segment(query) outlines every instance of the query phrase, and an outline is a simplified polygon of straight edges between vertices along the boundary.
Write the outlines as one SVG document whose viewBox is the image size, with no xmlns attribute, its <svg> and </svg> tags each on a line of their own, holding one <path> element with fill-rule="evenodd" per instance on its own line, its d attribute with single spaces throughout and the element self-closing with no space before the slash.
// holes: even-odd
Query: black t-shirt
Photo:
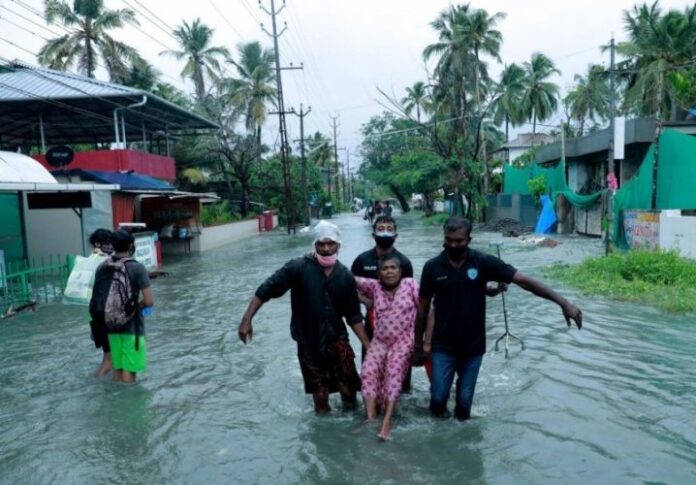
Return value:
<svg viewBox="0 0 696 485">
<path fill-rule="evenodd" d="M 307 347 L 313 353 L 324 353 L 329 345 L 339 340 L 348 340 L 348 334 L 344 320 L 351 326 L 362 321 L 355 279 L 348 269 L 338 261 L 328 278 L 316 261 L 313 255 L 307 255 L 290 261 L 268 278 L 256 291 L 256 296 L 265 302 L 272 298 L 280 297 L 290 290 L 292 314 L 291 319 L 291 334 L 294 340 Z"/>
<path fill-rule="evenodd" d="M 355 276 L 374 279 L 378 279 L 378 257 L 375 247 L 358 255 L 351 266 L 351 271 Z M 413 268 L 409 259 L 404 255 L 394 248 L 392 250 L 400 261 L 403 278 L 413 278 Z"/>
<path fill-rule="evenodd" d="M 435 324 L 432 342 L 433 352 L 441 351 L 463 357 L 470 357 L 482 355 L 486 352 L 485 323 L 486 311 L 486 286 L 489 281 L 511 283 L 517 269 L 495 257 L 469 248 L 466 259 L 459 269 L 453 267 L 444 251 L 439 255 L 426 263 L 423 270 L 420 287 L 420 298 L 427 299 L 434 297 L 435 313 Z"/>
</svg>

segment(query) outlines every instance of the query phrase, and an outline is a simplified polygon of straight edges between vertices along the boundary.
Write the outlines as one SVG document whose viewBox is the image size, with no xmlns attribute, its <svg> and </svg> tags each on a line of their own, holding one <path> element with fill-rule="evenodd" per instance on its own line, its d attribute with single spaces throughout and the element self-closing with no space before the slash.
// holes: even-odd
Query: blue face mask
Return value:
<svg viewBox="0 0 696 485">
<path fill-rule="evenodd" d="M 384 231 L 380 231 L 373 234 L 373 236 L 377 245 L 378 246 L 383 249 L 387 249 L 391 248 L 394 244 L 397 234 L 393 232 Z"/>
</svg>

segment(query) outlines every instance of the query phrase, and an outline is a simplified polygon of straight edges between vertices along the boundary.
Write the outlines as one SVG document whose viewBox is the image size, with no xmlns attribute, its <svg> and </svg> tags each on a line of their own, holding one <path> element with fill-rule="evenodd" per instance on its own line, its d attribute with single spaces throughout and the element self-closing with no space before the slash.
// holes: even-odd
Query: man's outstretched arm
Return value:
<svg viewBox="0 0 696 485">
<path fill-rule="evenodd" d="M 252 320 L 254 316 L 264 303 L 258 296 L 254 296 L 249 303 L 238 329 L 238 333 L 240 340 L 246 344 L 252 341 L 253 331 Z"/>
<path fill-rule="evenodd" d="M 574 321 L 578 329 L 582 329 L 582 313 L 580 309 L 556 292 L 539 281 L 518 271 L 514 275 L 512 282 L 526 290 L 538 296 L 554 302 L 560 306 L 567 324 L 570 328 L 572 319 Z"/>
</svg>

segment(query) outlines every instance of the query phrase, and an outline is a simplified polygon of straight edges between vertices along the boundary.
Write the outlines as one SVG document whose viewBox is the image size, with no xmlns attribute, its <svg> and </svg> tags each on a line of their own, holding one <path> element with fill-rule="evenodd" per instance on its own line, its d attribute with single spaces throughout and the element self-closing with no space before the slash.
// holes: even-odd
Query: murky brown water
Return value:
<svg viewBox="0 0 696 485">
<path fill-rule="evenodd" d="M 501 299 L 488 300 L 489 351 L 481 370 L 472 421 L 432 420 L 427 413 L 428 387 L 422 369 L 414 372 L 414 391 L 403 398 L 391 443 L 378 443 L 375 428 L 355 432 L 363 413 L 338 411 L 328 417 L 316 417 L 304 392 L 289 331 L 289 298 L 268 303 L 257 316 L 254 343 L 244 348 L 235 337 L 238 320 L 257 285 L 277 266 L 309 249 L 309 235 L 290 237 L 278 232 L 243 241 L 216 251 L 179 260 L 170 265 L 171 277 L 155 280 L 156 312 L 148 322 L 149 369 L 137 387 L 123 387 L 92 376 L 100 357 L 89 340 L 85 309 L 60 305 L 42 306 L 39 312 L 0 322 L 0 482 L 5 483 L 432 483 L 694 483 L 696 479 L 696 395 L 693 377 L 696 317 L 666 315 L 652 308 L 580 296 L 567 288 L 559 288 L 578 302 L 586 317 L 586 329 L 568 331 L 557 307 L 513 287 L 507 297 L 511 330 L 526 341 L 527 351 L 512 346 L 510 359 L 491 351 L 493 342 L 503 331 Z M 538 267 L 555 260 L 576 260 L 602 251 L 599 241 L 567 237 L 558 248 L 532 249 L 515 240 L 506 240 L 502 257 L 525 271 L 538 275 Z M 418 277 L 424 262 L 440 250 L 441 233 L 410 217 L 401 220 L 399 248 L 412 258 Z M 345 231 L 341 260 L 348 263 L 371 244 L 369 227 L 356 215 L 335 218 Z M 487 242 L 497 235 L 475 234 L 474 245 L 487 250 Z"/>
</svg>

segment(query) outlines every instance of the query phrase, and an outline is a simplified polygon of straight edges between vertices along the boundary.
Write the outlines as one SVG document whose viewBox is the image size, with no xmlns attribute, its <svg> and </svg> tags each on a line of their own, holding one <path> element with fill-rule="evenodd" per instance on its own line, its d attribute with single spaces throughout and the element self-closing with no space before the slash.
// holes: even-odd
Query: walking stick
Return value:
<svg viewBox="0 0 696 485">
<path fill-rule="evenodd" d="M 525 345 L 522 339 L 519 338 L 510 333 L 508 326 L 508 321 L 505 298 L 505 294 L 504 290 L 501 294 L 502 298 L 503 312 L 504 316 L 505 330 L 504 334 L 496 340 L 495 345 L 495 350 L 498 351 L 499 344 L 501 340 L 505 339 L 505 355 L 507 359 L 509 355 L 508 345 L 510 339 L 516 340 L 520 342 L 522 350 L 525 350 Z M 500 247 L 503 243 L 500 241 L 495 242 L 490 242 L 490 246 L 496 247 L 497 253 L 498 258 L 500 259 Z"/>
</svg>

